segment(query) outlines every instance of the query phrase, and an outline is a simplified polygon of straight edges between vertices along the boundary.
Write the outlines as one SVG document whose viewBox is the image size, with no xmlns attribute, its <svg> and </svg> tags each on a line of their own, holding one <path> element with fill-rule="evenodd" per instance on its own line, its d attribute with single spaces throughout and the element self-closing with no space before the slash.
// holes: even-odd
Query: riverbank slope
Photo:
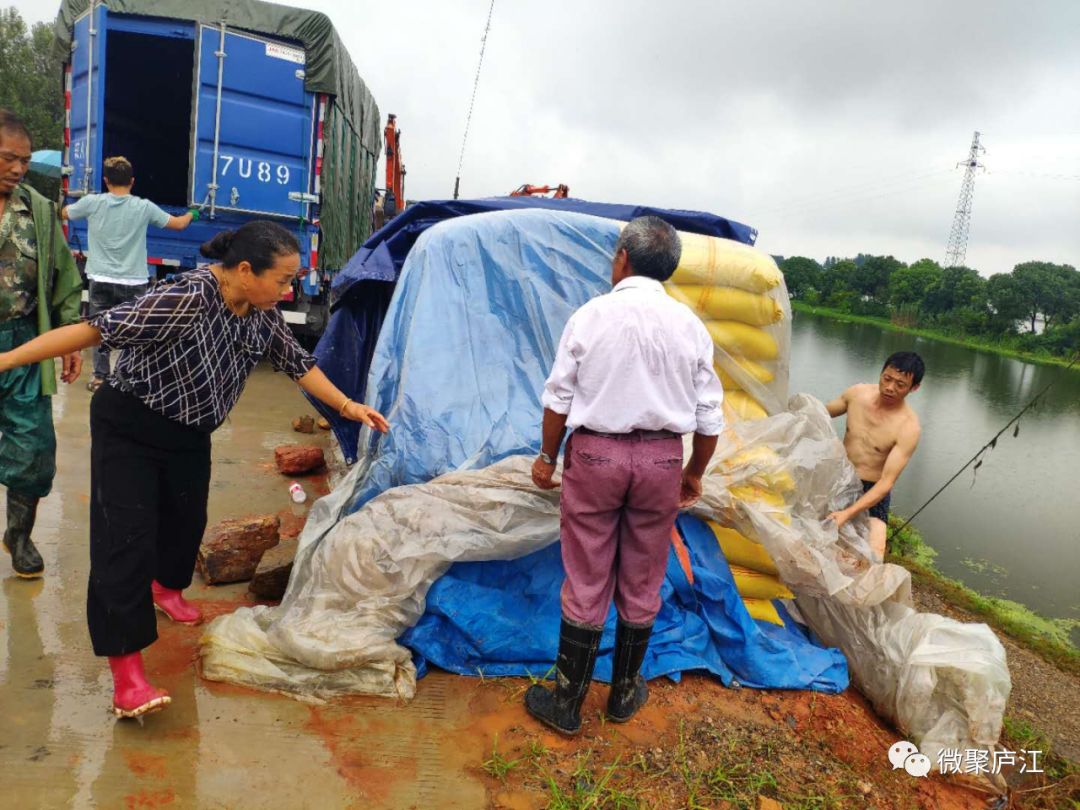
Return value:
<svg viewBox="0 0 1080 810">
<path fill-rule="evenodd" d="M 926 338 L 983 352 L 991 353 L 1039 365 L 1058 367 L 1070 367 L 1080 370 L 1080 364 L 1074 359 L 1020 351 L 992 341 L 969 337 L 958 337 L 939 330 L 907 327 L 895 324 L 885 318 L 856 315 L 832 308 L 811 305 L 795 300 L 791 300 L 792 311 L 802 312 L 849 323 L 862 323 L 877 326 L 887 330 Z"/>
</svg>

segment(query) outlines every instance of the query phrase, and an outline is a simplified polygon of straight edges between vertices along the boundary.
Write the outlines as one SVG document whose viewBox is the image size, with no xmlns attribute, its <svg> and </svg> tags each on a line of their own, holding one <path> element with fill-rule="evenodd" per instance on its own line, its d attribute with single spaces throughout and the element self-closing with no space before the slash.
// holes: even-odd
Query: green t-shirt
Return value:
<svg viewBox="0 0 1080 810">
<path fill-rule="evenodd" d="M 146 235 L 147 225 L 164 228 L 171 216 L 153 203 L 133 195 L 119 195 L 108 193 L 87 196 L 68 207 L 68 217 L 72 220 L 88 220 L 89 248 L 85 273 L 91 280 L 130 285 L 146 283 L 148 277 Z"/>
</svg>

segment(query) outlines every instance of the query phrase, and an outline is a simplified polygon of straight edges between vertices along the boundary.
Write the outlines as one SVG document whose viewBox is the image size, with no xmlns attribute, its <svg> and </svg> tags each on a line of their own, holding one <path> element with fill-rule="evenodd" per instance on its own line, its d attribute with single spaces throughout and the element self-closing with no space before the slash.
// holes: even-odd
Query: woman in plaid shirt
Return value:
<svg viewBox="0 0 1080 810">
<path fill-rule="evenodd" d="M 380 413 L 348 398 L 316 367 L 316 360 L 299 346 L 276 307 L 300 270 L 299 244 L 287 230 L 272 222 L 258 221 L 219 234 L 200 251 L 218 264 L 181 275 L 136 300 L 103 313 L 90 322 L 57 329 L 0 356 L 0 372 L 99 345 L 121 352 L 114 371 L 91 402 L 91 566 L 87 608 L 89 628 L 95 654 L 109 658 L 114 680 L 114 713 L 119 717 L 133 717 L 161 709 L 171 701 L 166 691 L 147 683 L 140 651 L 157 640 L 155 606 L 175 621 L 193 625 L 201 620 L 200 611 L 182 598 L 181 591 L 191 583 L 197 553 L 206 525 L 211 462 L 210 434 L 225 421 L 258 361 L 264 358 L 294 379 L 307 393 L 338 410 L 341 415 L 385 433 L 389 425 Z"/>
</svg>

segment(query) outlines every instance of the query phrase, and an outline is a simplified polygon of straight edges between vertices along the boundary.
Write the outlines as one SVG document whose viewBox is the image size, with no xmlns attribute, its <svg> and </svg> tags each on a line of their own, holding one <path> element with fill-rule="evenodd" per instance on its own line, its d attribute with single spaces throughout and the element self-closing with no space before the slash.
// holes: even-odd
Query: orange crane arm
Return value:
<svg viewBox="0 0 1080 810">
<path fill-rule="evenodd" d="M 553 192 L 553 199 L 569 198 L 569 187 L 564 184 L 559 184 L 556 188 L 548 185 L 540 186 L 535 186 L 526 184 L 511 192 L 509 196 L 530 196 L 547 194 Z"/>
</svg>

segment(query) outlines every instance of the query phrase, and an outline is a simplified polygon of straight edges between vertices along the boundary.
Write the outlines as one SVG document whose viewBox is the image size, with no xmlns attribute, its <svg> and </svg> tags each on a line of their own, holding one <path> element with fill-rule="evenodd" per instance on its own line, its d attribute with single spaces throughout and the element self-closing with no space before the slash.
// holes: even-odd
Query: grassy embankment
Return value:
<svg viewBox="0 0 1080 810">
<path fill-rule="evenodd" d="M 985 596 L 939 572 L 933 565 L 937 552 L 926 544 L 917 530 L 909 526 L 898 533 L 890 542 L 888 561 L 902 565 L 910 571 L 914 582 L 930 587 L 946 601 L 967 611 L 1064 672 L 1080 676 L 1080 650 L 1071 642 L 1070 633 L 1080 624 L 1080 620 L 1054 619 L 1039 615 L 1023 605 L 1009 600 Z M 1080 778 L 1080 766 L 1057 755 L 1046 733 L 1025 721 L 1005 716 L 1002 742 L 1011 750 L 1039 750 L 1045 752 L 1045 771 L 1049 781 L 1035 792 L 1047 792 L 1040 802 L 1022 802 L 1017 806 L 1078 809 L 1076 786 Z M 891 515 L 890 533 L 902 525 L 904 519 Z"/>
<path fill-rule="evenodd" d="M 1070 634 L 1080 623 L 1078 619 L 1054 619 L 1039 615 L 1021 604 L 1005 599 L 985 596 L 939 572 L 934 566 L 935 550 L 926 544 L 917 530 L 910 525 L 897 535 L 890 544 L 890 561 L 902 565 L 911 572 L 914 581 L 929 586 L 950 603 L 970 612 L 1001 632 L 1037 653 L 1045 660 L 1065 672 L 1080 676 L 1080 650 L 1071 642 Z M 894 531 L 904 522 L 895 516 L 890 516 L 890 530 Z"/>
<path fill-rule="evenodd" d="M 892 331 L 900 332 L 1024 361 L 1040 365 L 1064 367 L 1072 362 L 1071 358 L 1039 353 L 1025 352 L 1005 342 L 967 336 L 960 337 L 938 330 L 907 327 L 895 324 L 885 318 L 855 315 L 839 310 L 818 306 L 812 306 L 792 299 L 791 304 L 793 311 L 818 315 L 843 322 L 868 324 Z"/>
</svg>

